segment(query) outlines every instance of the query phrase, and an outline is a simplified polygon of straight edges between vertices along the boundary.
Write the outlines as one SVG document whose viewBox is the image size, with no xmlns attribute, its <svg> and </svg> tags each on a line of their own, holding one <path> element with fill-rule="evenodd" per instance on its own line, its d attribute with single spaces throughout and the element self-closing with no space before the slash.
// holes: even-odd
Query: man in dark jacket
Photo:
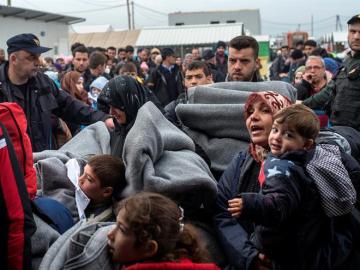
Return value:
<svg viewBox="0 0 360 270">
<path fill-rule="evenodd" d="M 225 81 L 225 76 L 217 70 L 215 64 L 216 62 L 215 55 L 212 51 L 211 49 L 208 49 L 203 52 L 203 58 L 204 62 L 208 65 L 211 71 L 212 77 L 213 82 L 221 82 Z"/>
<path fill-rule="evenodd" d="M 36 152 L 52 148 L 52 142 L 51 138 L 52 130 L 51 115 L 53 114 L 67 121 L 77 124 L 87 125 L 99 121 L 104 121 L 109 128 L 113 128 L 113 121 L 105 114 L 101 112 L 96 112 L 90 107 L 76 100 L 64 91 L 57 88 L 50 78 L 38 71 L 40 64 L 39 55 L 51 49 L 40 46 L 39 38 L 32 34 L 21 34 L 10 38 L 7 42 L 9 59 L 8 63 L 0 66 L 0 102 L 16 102 L 23 108 L 28 122 L 28 133 L 32 143 L 33 151 Z"/>
<path fill-rule="evenodd" d="M 272 80 L 281 80 L 282 78 L 287 76 L 287 73 L 289 70 L 290 63 L 287 60 L 289 56 L 289 47 L 285 45 L 281 47 L 281 52 L 273 62 L 270 71 L 271 71 L 270 78 Z"/>
<path fill-rule="evenodd" d="M 347 126 L 355 129 L 360 133 L 360 97 L 359 93 L 360 83 L 360 14 L 352 17 L 348 22 L 348 42 L 351 49 L 346 56 L 342 65 L 339 70 L 338 74 L 329 82 L 327 86 L 318 93 L 303 101 L 303 103 L 311 108 L 323 108 L 329 105 L 328 109 L 331 109 L 330 121 L 333 126 Z"/>
<path fill-rule="evenodd" d="M 178 66 L 175 63 L 175 52 L 170 48 L 164 48 L 161 53 L 162 57 L 162 64 L 157 67 L 150 75 L 147 85 L 154 93 L 157 97 L 163 106 L 165 106 L 169 103 L 177 98 L 180 94 L 184 92 L 183 81 L 183 77 Z"/>
<path fill-rule="evenodd" d="M 226 76 L 228 71 L 227 67 L 228 68 L 227 64 L 228 62 L 228 58 L 226 54 L 225 55 L 226 43 L 223 41 L 218 41 L 217 45 L 216 46 L 216 67 L 218 71 L 224 79 Z"/>
</svg>

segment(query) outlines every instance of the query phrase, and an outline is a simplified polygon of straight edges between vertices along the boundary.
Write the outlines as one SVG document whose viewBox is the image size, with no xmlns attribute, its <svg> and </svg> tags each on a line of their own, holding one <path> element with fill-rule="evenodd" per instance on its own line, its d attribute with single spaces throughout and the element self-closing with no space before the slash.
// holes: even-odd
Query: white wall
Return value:
<svg viewBox="0 0 360 270">
<path fill-rule="evenodd" d="M 68 25 L 62 23 L 54 22 L 48 22 L 48 23 L 38 20 L 26 20 L 21 18 L 9 17 L 4 17 L 0 16 L 0 48 L 7 49 L 6 41 L 11 37 L 17 34 L 26 33 L 33 33 L 39 38 L 41 46 L 49 47 L 54 49 L 48 52 L 43 54 L 43 56 L 51 56 L 63 54 L 68 55 L 70 51 L 68 41 Z M 41 36 L 41 31 L 45 31 L 45 36 Z M 58 52 L 56 52 L 55 47 L 58 47 Z"/>
</svg>

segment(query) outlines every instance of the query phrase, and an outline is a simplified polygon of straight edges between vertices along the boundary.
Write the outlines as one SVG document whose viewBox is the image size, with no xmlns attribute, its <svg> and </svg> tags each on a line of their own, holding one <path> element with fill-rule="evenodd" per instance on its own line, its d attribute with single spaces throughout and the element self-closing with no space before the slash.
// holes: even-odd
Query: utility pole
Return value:
<svg viewBox="0 0 360 270">
<path fill-rule="evenodd" d="M 129 0 L 127 0 L 127 7 L 128 21 L 128 29 L 131 30 L 131 22 L 130 13 L 130 9 Z"/>
<path fill-rule="evenodd" d="M 134 31 L 135 27 L 135 23 L 134 10 L 134 1 L 131 1 L 131 12 L 132 24 L 132 28 Z"/>
<path fill-rule="evenodd" d="M 340 17 L 339 15 L 336 15 L 336 31 L 339 31 L 339 29 L 341 33 L 342 30 L 342 26 L 341 22 Z"/>
<path fill-rule="evenodd" d="M 7 6 L 11 6 L 11 0 L 7 0 Z"/>
<path fill-rule="evenodd" d="M 311 14 L 311 36 L 314 37 L 314 27 L 313 14 Z"/>
</svg>

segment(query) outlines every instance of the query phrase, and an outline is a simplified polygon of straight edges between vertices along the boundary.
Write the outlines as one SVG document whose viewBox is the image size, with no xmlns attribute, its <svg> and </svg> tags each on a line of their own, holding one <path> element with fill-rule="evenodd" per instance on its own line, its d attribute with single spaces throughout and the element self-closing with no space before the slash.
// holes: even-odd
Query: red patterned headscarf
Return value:
<svg viewBox="0 0 360 270">
<path fill-rule="evenodd" d="M 262 92 L 255 92 L 251 94 L 248 98 L 244 108 L 244 116 L 245 120 L 250 116 L 248 110 L 251 105 L 258 101 L 262 101 L 268 105 L 271 110 L 273 115 L 282 109 L 291 105 L 291 101 L 286 97 L 276 92 L 272 91 L 266 91 Z M 252 155 L 256 161 L 261 162 L 263 161 L 266 154 L 268 150 L 262 147 L 251 142 L 250 145 L 249 150 Z"/>
</svg>

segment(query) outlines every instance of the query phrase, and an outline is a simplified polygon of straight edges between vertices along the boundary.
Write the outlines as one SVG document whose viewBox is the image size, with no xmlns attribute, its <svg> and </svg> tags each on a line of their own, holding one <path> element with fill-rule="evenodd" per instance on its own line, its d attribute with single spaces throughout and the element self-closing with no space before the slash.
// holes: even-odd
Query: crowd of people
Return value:
<svg viewBox="0 0 360 270">
<path fill-rule="evenodd" d="M 360 265 L 360 43 L 360 14 L 348 20 L 348 50 L 344 59 L 336 58 L 312 40 L 297 43 L 295 49 L 282 45 L 269 70 L 270 81 L 265 81 L 260 74 L 259 44 L 252 36 L 236 36 L 227 43 L 219 41 L 213 49 L 194 48 L 182 58 L 177 56 L 173 48 L 142 48 L 135 51 L 131 45 L 124 47 L 93 48 L 77 42 L 71 46 L 72 57 L 40 57 L 52 48 L 43 47 L 35 34 L 19 34 L 7 40 L 7 59 L 4 50 L 0 49 L 0 162 L 1 247 L 0 264 L 3 269 L 96 269 L 96 265 L 109 269 L 325 269 L 358 269 Z M 241 105 L 246 143 L 226 164 L 226 170 L 213 166 L 214 160 L 202 140 L 191 132 L 215 121 L 233 122 L 219 113 L 212 119 L 207 117 L 225 108 L 225 112 L 236 112 Z M 180 176 L 185 180 L 189 174 L 201 179 L 204 194 L 182 193 L 184 186 L 194 189 L 198 182 L 186 181 L 169 191 L 159 192 Z M 187 127 L 182 111 L 197 109 L 203 116 L 200 126 Z M 196 104 L 196 88 L 217 94 L 200 104 Z M 178 151 L 181 158 L 193 157 L 191 167 L 182 167 L 174 157 Z M 215 156 L 225 156 L 227 147 L 221 145 Z M 224 108 L 224 95 L 229 95 L 231 100 Z M 131 133 L 135 129 L 147 131 L 142 134 Z M 238 100 L 236 92 L 242 92 L 243 100 Z M 94 141 L 99 142 L 98 150 L 91 152 L 95 146 Z M 62 257 L 61 248 L 69 249 Z M 221 130 L 217 134 L 226 134 Z"/>
</svg>

